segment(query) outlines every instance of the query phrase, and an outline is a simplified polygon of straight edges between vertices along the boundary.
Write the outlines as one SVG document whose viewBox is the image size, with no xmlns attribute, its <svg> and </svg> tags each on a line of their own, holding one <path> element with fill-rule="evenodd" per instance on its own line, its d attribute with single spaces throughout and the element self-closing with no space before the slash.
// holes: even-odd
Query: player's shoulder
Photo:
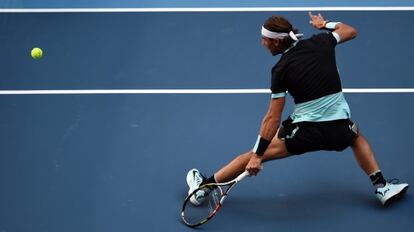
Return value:
<svg viewBox="0 0 414 232">
<path fill-rule="evenodd" d="M 280 58 L 274 66 L 273 65 L 272 72 L 276 72 L 278 70 L 282 69 L 286 64 L 286 56 L 285 56 L 282 54 Z"/>
<path fill-rule="evenodd" d="M 288 65 L 288 61 L 287 57 L 282 55 L 282 56 L 277 63 L 273 66 L 272 71 L 272 80 L 277 79 L 283 79 L 284 74 Z"/>
<path fill-rule="evenodd" d="M 330 44 L 334 46 L 338 43 L 337 42 L 332 32 L 327 31 L 325 32 L 317 33 L 306 39 L 301 40 L 302 45 L 305 46 L 312 46 L 326 44 Z"/>
<path fill-rule="evenodd" d="M 329 31 L 325 31 L 317 34 L 312 35 L 308 40 L 310 41 L 321 42 L 335 42 L 336 44 L 336 40 L 333 34 Z"/>
<path fill-rule="evenodd" d="M 313 34 L 311 37 L 301 40 L 302 42 L 311 41 L 317 41 L 330 39 L 334 39 L 334 35 L 333 37 L 332 32 L 326 31 L 325 32 L 321 32 L 316 34 Z"/>
</svg>

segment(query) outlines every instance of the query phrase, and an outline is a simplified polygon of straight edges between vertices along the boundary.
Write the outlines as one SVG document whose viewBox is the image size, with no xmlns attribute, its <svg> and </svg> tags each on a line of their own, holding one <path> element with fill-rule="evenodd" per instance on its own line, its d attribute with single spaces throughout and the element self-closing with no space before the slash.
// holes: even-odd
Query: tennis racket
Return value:
<svg viewBox="0 0 414 232">
<path fill-rule="evenodd" d="M 222 183 L 213 183 L 200 186 L 198 189 L 194 190 L 191 194 L 187 196 L 183 203 L 181 215 L 183 221 L 187 226 L 192 227 L 196 227 L 204 224 L 211 220 L 220 209 L 224 201 L 227 197 L 230 191 L 236 184 L 249 175 L 248 171 L 244 171 L 244 172 L 234 179 L 228 182 Z M 190 201 L 191 196 L 200 199 L 200 195 L 203 199 L 199 205 L 193 205 Z"/>
</svg>

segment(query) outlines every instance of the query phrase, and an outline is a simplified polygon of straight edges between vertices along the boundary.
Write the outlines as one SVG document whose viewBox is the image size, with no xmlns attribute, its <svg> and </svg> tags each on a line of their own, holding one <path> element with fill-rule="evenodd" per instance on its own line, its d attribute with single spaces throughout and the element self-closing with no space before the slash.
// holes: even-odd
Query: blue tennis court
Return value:
<svg viewBox="0 0 414 232">
<path fill-rule="evenodd" d="M 355 40 L 337 47 L 336 58 L 352 116 L 373 147 L 382 170 L 387 178 L 397 177 L 408 183 L 414 183 L 410 132 L 414 130 L 412 119 L 414 112 L 413 80 L 411 71 L 414 49 L 410 45 L 413 32 L 409 30 L 414 19 L 414 5 L 408 1 L 367 1 L 363 4 L 356 1 L 317 2 L 294 1 L 287 3 L 259 0 L 254 3 L 243 1 L 233 4 L 186 1 L 173 4 L 169 1 L 89 1 L 88 5 L 80 1 L 34 1 L 23 0 L 0 2 L 0 61 L 2 73 L 0 80 L 0 102 L 2 115 L 0 119 L 0 232 L 51 231 L 193 231 L 180 222 L 180 208 L 187 191 L 185 177 L 188 170 L 195 167 L 210 175 L 237 155 L 252 148 L 269 102 L 269 93 L 166 93 L 138 91 L 127 93 L 121 90 L 179 90 L 268 89 L 270 85 L 270 70 L 279 58 L 270 56 L 260 41 L 260 26 L 271 13 L 286 16 L 307 38 L 318 31 L 309 26 L 306 8 L 321 7 L 319 11 L 327 18 L 345 22 L 356 27 L 360 35 Z M 395 231 L 410 230 L 414 225 L 413 207 L 414 201 L 410 190 L 403 200 L 387 208 L 382 207 L 374 195 L 374 189 L 349 149 L 341 153 L 318 152 L 267 163 L 260 174 L 237 185 L 215 219 L 198 229 L 205 231 L 348 231 L 352 230 Z M 35 60 L 29 56 L 32 47 L 41 47 L 45 53 L 43 59 Z M 81 90 L 116 90 L 111 93 L 82 93 Z M 284 111 L 286 118 L 293 108 L 293 102 L 290 98 Z M 361 10 L 323 7 L 368 7 Z M 23 90 L 47 90 L 43 94 Z M 134 9 L 125 12 L 113 8 Z M 390 93 L 380 92 L 385 89 L 393 89 Z M 398 9 L 386 7 L 407 7 Z"/>
</svg>

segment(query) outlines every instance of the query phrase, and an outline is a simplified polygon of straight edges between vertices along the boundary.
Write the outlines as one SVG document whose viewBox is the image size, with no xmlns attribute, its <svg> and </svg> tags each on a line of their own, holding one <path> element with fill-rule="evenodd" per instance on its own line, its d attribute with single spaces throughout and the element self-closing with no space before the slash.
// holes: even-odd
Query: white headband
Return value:
<svg viewBox="0 0 414 232">
<path fill-rule="evenodd" d="M 262 26 L 261 32 L 262 36 L 273 39 L 279 39 L 284 38 L 289 36 L 291 38 L 295 41 L 299 40 L 298 39 L 298 37 L 302 37 L 304 35 L 302 34 L 296 34 L 292 31 L 291 31 L 288 33 L 283 33 L 273 32 L 268 30 Z"/>
</svg>

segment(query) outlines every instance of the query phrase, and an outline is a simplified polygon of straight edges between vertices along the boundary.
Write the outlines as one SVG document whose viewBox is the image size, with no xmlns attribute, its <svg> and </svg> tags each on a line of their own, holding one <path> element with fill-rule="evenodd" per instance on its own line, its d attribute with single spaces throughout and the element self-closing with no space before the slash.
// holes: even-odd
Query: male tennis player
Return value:
<svg viewBox="0 0 414 232">
<path fill-rule="evenodd" d="M 233 179 L 247 169 L 251 175 L 256 175 L 261 169 L 263 162 L 319 150 L 336 151 L 341 151 L 350 146 L 359 164 L 369 177 L 376 190 L 375 194 L 383 205 L 387 205 L 402 196 L 410 185 L 403 183 L 390 183 L 385 180 L 368 142 L 357 128 L 356 124 L 350 120 L 350 109 L 344 97 L 335 58 L 335 46 L 350 40 L 356 37 L 357 31 L 352 27 L 344 23 L 325 21 L 321 14 L 313 15 L 309 12 L 310 24 L 317 29 L 327 31 L 314 35 L 308 39 L 298 40 L 302 36 L 285 18 L 278 16 L 272 16 L 265 22 L 261 29 L 262 43 L 270 52 L 274 56 L 281 54 L 280 59 L 272 70 L 271 88 L 272 92 L 270 106 L 263 120 L 257 141 L 252 151 L 240 155 L 209 178 L 204 178 L 197 169 L 190 170 L 187 176 L 187 182 L 190 188 L 190 193 L 204 183 L 225 182 Z M 294 112 L 280 125 L 282 112 L 285 104 L 286 91 L 294 98 L 295 105 Z M 203 200 L 202 196 L 197 199 L 191 199 L 192 204 L 198 204 Z"/>
</svg>

